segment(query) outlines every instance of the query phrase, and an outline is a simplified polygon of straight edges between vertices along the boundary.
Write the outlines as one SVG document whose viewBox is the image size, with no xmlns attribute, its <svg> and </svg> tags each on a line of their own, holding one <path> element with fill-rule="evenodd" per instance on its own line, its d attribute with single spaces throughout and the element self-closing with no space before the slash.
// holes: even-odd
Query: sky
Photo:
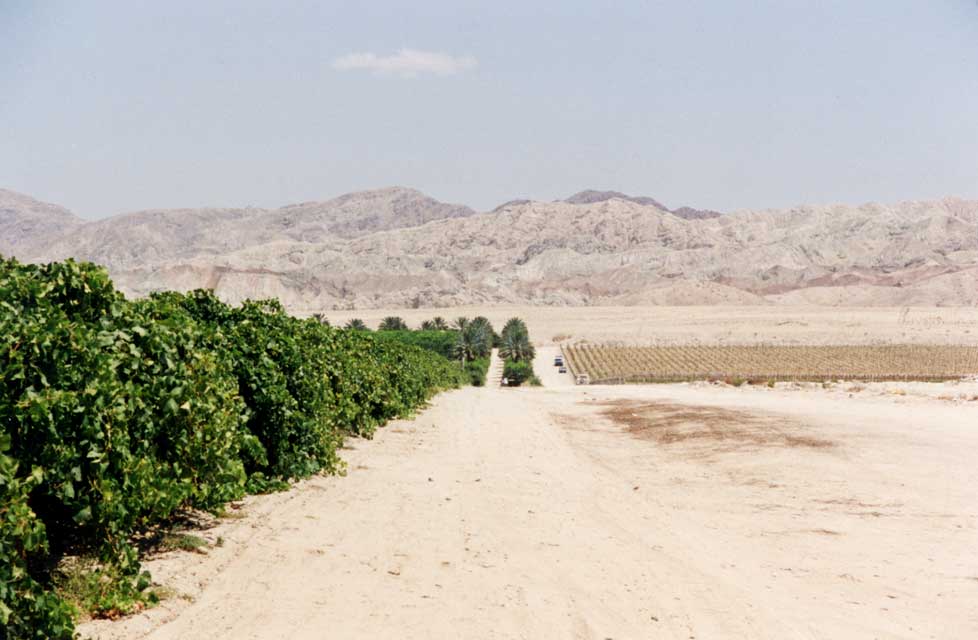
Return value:
<svg viewBox="0 0 978 640">
<path fill-rule="evenodd" d="M 413 0 L 404 2 L 156 1 L 83 2 L 0 0 L 0 186 L 58 203 L 89 219 L 147 208 L 214 206 L 278 206 L 394 184 L 413 187 L 441 200 L 464 203 L 484 211 L 513 198 L 556 199 L 590 187 L 651 196 L 672 207 L 687 205 L 724 211 L 824 203 L 890 202 L 951 196 L 978 198 L 978 0 L 691 0 L 630 2 Z"/>
</svg>

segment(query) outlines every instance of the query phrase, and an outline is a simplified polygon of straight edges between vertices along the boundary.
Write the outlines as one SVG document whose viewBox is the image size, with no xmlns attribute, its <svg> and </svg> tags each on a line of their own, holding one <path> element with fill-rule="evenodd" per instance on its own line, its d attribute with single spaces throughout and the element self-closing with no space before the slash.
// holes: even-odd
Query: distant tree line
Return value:
<svg viewBox="0 0 978 640">
<path fill-rule="evenodd" d="M 500 334 L 496 333 L 490 321 L 484 315 L 471 318 L 462 316 L 449 321 L 440 316 L 422 321 L 418 329 L 411 329 L 405 320 L 398 316 L 387 316 L 378 324 L 377 335 L 385 339 L 409 344 L 433 351 L 458 362 L 469 375 L 473 385 L 480 386 L 484 384 L 488 369 L 491 350 L 498 347 L 500 356 L 504 361 L 504 377 L 508 386 L 519 386 L 525 383 L 539 384 L 532 367 L 535 353 L 525 321 L 516 317 L 508 319 Z M 354 317 L 345 324 L 346 329 L 361 331 L 370 331 L 364 321 Z M 317 316 L 321 323 L 329 323 L 324 317 Z"/>
<path fill-rule="evenodd" d="M 490 321 L 482 316 L 473 318 L 459 317 L 450 322 L 439 315 L 423 321 L 418 329 L 413 329 L 400 316 L 387 316 L 379 323 L 376 334 L 379 339 L 413 345 L 439 354 L 451 360 L 457 361 L 473 385 L 484 386 L 492 348 L 499 346 L 501 338 L 494 330 Z M 362 319 L 352 318 L 343 327 L 347 329 L 358 331 L 371 331 Z M 320 318 L 320 322 L 326 322 L 325 318 Z"/>
</svg>

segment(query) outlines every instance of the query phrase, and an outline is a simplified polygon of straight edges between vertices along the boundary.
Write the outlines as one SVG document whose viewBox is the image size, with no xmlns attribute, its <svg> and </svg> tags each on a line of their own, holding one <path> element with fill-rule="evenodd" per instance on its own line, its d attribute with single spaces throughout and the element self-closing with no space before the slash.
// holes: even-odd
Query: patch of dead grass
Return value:
<svg viewBox="0 0 978 640">
<path fill-rule="evenodd" d="M 833 441 L 805 433 L 804 425 L 780 417 L 725 408 L 692 406 L 662 402 L 637 402 L 624 400 L 603 403 L 607 408 L 601 413 L 636 438 L 652 441 L 665 446 L 681 444 L 699 445 L 716 452 L 768 447 L 815 449 L 828 449 L 837 445 Z"/>
</svg>

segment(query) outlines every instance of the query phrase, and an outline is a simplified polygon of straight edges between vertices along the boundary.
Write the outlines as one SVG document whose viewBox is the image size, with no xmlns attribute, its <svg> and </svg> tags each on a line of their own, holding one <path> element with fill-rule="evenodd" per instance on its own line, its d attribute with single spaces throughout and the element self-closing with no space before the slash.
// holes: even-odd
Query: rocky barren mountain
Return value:
<svg viewBox="0 0 978 640">
<path fill-rule="evenodd" d="M 670 209 L 653 198 L 645 196 L 632 196 L 616 191 L 585 190 L 571 196 L 562 201 L 571 204 L 594 204 L 614 199 L 619 199 L 641 205 L 653 206 L 660 210 L 669 212 L 685 219 L 699 219 L 719 217 L 721 213 L 717 211 L 696 209 L 688 206 L 683 206 L 676 209 Z"/>
<path fill-rule="evenodd" d="M 952 199 L 891 205 L 809 206 L 783 210 L 741 211 L 724 214 L 685 207 L 671 211 L 654 199 L 587 190 L 557 203 L 515 200 L 480 214 L 465 206 L 442 203 L 411 189 L 397 187 L 344 195 L 336 199 L 277 208 L 150 210 L 85 223 L 62 208 L 0 190 L 0 253 L 34 262 L 74 257 L 106 265 L 123 290 L 137 296 L 161 289 L 213 288 L 228 301 L 275 295 L 296 312 L 334 309 L 453 305 L 478 303 L 587 304 L 667 304 L 978 305 L 978 202 Z"/>
<path fill-rule="evenodd" d="M 62 236 L 71 230 L 82 225 L 83 221 L 62 207 L 38 201 L 28 196 L 0 188 L 0 255 L 14 255 L 28 253 L 51 240 Z"/>
</svg>

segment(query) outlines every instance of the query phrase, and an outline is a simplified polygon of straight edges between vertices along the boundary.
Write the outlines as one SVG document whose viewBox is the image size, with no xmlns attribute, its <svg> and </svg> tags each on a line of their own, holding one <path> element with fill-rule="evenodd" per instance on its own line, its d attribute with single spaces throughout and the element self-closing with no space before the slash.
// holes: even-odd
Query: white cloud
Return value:
<svg viewBox="0 0 978 640">
<path fill-rule="evenodd" d="M 443 53 L 422 51 L 410 49 L 401 49 L 395 54 L 387 56 L 379 56 L 373 52 L 347 54 L 334 60 L 331 66 L 338 70 L 366 70 L 384 74 L 395 74 L 409 79 L 425 72 L 443 76 L 453 75 L 474 68 L 477 64 L 477 60 L 470 56 L 458 57 Z"/>
</svg>

